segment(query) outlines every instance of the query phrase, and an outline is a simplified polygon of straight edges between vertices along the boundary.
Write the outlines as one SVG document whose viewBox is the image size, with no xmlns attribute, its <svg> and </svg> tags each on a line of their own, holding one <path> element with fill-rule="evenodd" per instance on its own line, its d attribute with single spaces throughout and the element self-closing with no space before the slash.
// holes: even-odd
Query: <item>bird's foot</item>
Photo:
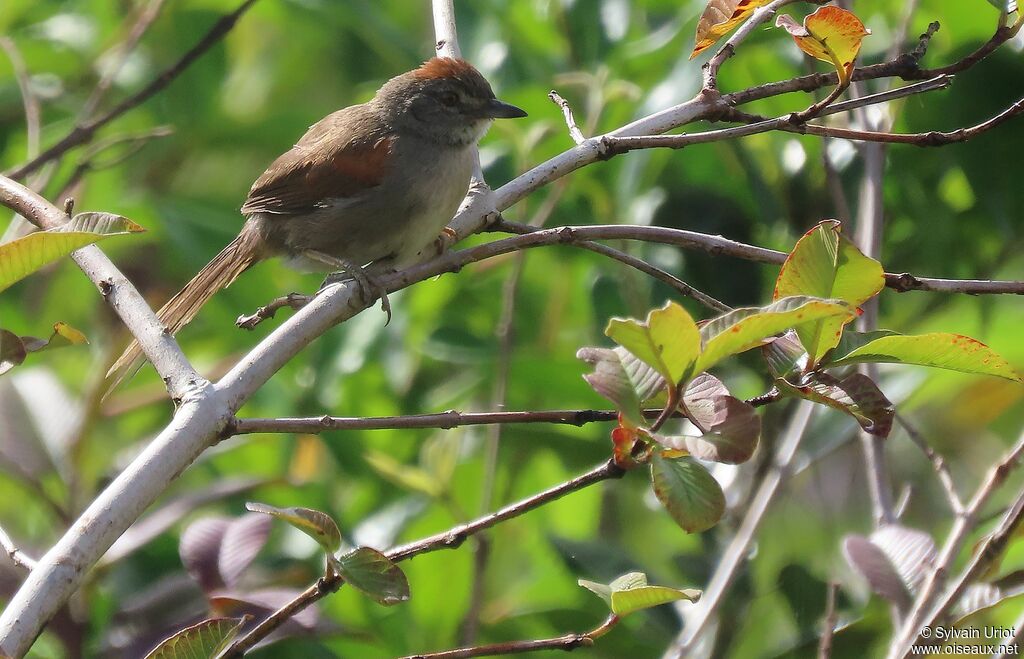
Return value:
<svg viewBox="0 0 1024 659">
<path fill-rule="evenodd" d="M 295 310 L 300 309 L 311 301 L 313 296 L 306 295 L 294 292 L 272 300 L 266 305 L 259 308 L 252 315 L 240 315 L 236 321 L 236 326 L 242 329 L 251 330 L 264 321 L 274 317 L 278 309 L 289 307 Z"/>
<path fill-rule="evenodd" d="M 359 287 L 362 298 L 369 303 L 378 298 L 381 300 L 381 307 L 386 315 L 386 325 L 391 322 L 392 310 L 386 289 L 375 279 L 370 277 L 363 268 L 349 261 L 311 250 L 306 252 L 306 256 L 338 270 L 329 274 L 321 285 L 318 293 L 333 284 L 353 279 Z"/>
<path fill-rule="evenodd" d="M 445 226 L 434 241 L 438 256 L 442 255 L 458 241 L 458 236 L 455 230 L 450 227 Z"/>
</svg>

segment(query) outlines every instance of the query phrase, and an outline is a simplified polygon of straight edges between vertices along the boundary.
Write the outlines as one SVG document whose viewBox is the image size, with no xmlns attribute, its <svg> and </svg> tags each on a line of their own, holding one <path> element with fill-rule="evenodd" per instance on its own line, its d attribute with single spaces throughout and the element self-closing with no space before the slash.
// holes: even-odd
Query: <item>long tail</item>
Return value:
<svg viewBox="0 0 1024 659">
<path fill-rule="evenodd" d="M 220 290 L 227 287 L 244 271 L 265 257 L 265 248 L 261 235 L 248 224 L 234 240 L 219 253 L 190 281 L 156 313 L 170 334 L 175 334 L 195 317 L 204 304 Z M 132 342 L 108 371 L 108 393 L 124 380 L 134 375 L 144 362 L 145 358 L 137 340 Z"/>
</svg>

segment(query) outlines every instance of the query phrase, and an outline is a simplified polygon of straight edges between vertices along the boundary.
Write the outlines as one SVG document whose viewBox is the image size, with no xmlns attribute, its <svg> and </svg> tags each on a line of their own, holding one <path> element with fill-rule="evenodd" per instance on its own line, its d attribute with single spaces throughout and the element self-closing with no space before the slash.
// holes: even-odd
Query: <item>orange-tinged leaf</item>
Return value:
<svg viewBox="0 0 1024 659">
<path fill-rule="evenodd" d="M 709 0 L 697 24 L 695 40 L 695 46 L 690 56 L 692 59 L 711 46 L 720 38 L 731 30 L 753 12 L 759 6 L 766 4 L 767 0 Z"/>
<path fill-rule="evenodd" d="M 855 61 L 860 49 L 863 38 L 871 33 L 854 13 L 836 6 L 826 5 L 806 17 L 802 26 L 786 14 L 778 16 L 775 26 L 785 28 L 793 37 L 799 47 L 806 53 L 820 60 L 832 63 L 836 68 L 840 81 L 840 86 L 844 87 L 849 84 Z"/>
</svg>

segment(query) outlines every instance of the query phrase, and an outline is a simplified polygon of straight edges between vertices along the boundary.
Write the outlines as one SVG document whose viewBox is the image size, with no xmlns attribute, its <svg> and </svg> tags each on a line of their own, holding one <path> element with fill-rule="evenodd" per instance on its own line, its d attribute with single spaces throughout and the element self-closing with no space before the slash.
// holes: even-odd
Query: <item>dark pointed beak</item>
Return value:
<svg viewBox="0 0 1024 659">
<path fill-rule="evenodd" d="M 494 98 L 490 100 L 484 108 L 485 116 L 492 118 L 520 118 L 528 116 L 526 112 L 517 107 Z"/>
</svg>

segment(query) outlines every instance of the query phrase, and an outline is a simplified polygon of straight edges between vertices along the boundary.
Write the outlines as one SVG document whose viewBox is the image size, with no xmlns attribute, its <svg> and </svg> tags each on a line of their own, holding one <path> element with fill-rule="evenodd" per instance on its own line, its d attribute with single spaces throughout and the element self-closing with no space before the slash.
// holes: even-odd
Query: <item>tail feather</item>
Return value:
<svg viewBox="0 0 1024 659">
<path fill-rule="evenodd" d="M 263 241 L 256 231 L 247 226 L 239 235 L 219 253 L 190 281 L 157 312 L 157 316 L 171 334 L 175 334 L 195 317 L 203 306 L 220 290 L 227 287 L 244 271 L 263 258 Z M 107 372 L 108 383 L 108 393 L 124 380 L 135 374 L 144 362 L 145 358 L 138 342 L 133 340 Z"/>
</svg>

